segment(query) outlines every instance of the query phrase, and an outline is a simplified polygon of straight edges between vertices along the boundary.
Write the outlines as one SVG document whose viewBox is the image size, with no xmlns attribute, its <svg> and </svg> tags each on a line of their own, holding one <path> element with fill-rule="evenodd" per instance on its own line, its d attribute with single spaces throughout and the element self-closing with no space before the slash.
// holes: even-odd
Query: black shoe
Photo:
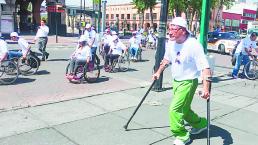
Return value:
<svg viewBox="0 0 258 145">
<path fill-rule="evenodd" d="M 45 58 L 42 58 L 41 61 L 45 61 Z"/>
<path fill-rule="evenodd" d="M 49 53 L 46 53 L 46 59 L 48 59 L 49 55 Z"/>
</svg>

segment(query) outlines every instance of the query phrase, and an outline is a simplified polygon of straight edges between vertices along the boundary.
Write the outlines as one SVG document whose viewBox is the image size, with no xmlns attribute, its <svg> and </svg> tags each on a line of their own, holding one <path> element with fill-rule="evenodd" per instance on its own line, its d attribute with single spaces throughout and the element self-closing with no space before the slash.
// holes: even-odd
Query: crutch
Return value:
<svg viewBox="0 0 258 145">
<path fill-rule="evenodd" d="M 207 123 L 208 121 L 207 126 L 207 145 L 210 145 L 210 96 L 207 100 Z M 209 92 L 211 95 L 211 87 L 212 79 L 209 79 Z"/>
<path fill-rule="evenodd" d="M 126 124 L 127 125 L 124 125 L 125 130 L 127 131 L 127 128 L 130 122 L 140 107 L 147 96 L 154 85 L 156 81 L 157 80 L 154 80 L 149 88 L 140 102 L 135 110 Z"/>
</svg>

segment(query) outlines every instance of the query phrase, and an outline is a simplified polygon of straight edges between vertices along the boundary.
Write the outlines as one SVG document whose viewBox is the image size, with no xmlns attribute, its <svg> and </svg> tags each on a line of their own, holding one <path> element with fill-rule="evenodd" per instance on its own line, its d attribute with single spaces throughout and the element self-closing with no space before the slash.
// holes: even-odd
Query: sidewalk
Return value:
<svg viewBox="0 0 258 145">
<path fill-rule="evenodd" d="M 130 117 L 151 83 L 150 80 L 151 73 L 149 71 L 153 63 L 152 54 L 144 55 L 146 62 L 134 63 L 134 69 L 127 73 L 109 74 L 101 74 L 110 79 L 109 81 L 102 83 L 82 85 L 74 85 L 62 84 L 65 80 L 60 80 L 62 86 L 69 86 L 65 89 L 71 89 L 79 87 L 80 91 L 87 87 L 84 93 L 90 93 L 81 97 L 74 97 L 64 100 L 48 102 L 41 104 L 23 107 L 7 110 L 0 110 L 0 145 L 168 145 L 172 144 L 174 139 L 169 131 L 168 112 L 169 104 L 173 98 L 171 85 L 168 70 L 164 74 L 164 91 L 159 93 L 151 91 L 131 122 L 128 127 L 129 131 L 125 131 L 123 127 Z M 253 145 L 257 144 L 258 140 L 257 125 L 258 127 L 258 81 L 251 81 L 244 79 L 238 79 L 234 80 L 226 75 L 231 71 L 231 67 L 217 65 L 215 69 L 215 74 L 212 86 L 211 99 L 211 145 Z M 206 101 L 197 96 L 193 99 L 192 109 L 202 116 L 206 116 Z M 196 136 L 191 136 L 192 141 L 190 145 L 206 145 L 206 133 Z M 50 85 L 44 87 L 54 88 L 58 79 L 51 76 L 42 76 L 38 75 L 37 78 L 42 83 L 48 77 L 55 81 Z M 52 68 L 57 70 L 58 74 L 61 74 L 59 67 L 63 69 L 60 62 L 49 61 L 45 64 L 56 66 Z M 64 96 L 54 96 L 53 100 L 64 99 Z M 36 102 L 40 100 L 34 96 L 26 96 L 32 98 Z M 24 92 L 13 90 L 17 92 L 17 97 L 19 100 L 19 93 L 24 94 Z M 36 86 L 28 92 L 30 93 L 42 84 Z M 17 85 L 20 88 L 29 84 Z M 56 90 L 51 90 L 53 94 L 57 92 Z M 10 98 L 6 98 L 8 101 L 13 102 Z M 144 54 L 152 52 L 150 51 L 145 51 Z M 50 71 L 53 76 L 55 71 Z M 7 92 L 1 91 L 0 95 Z"/>
<path fill-rule="evenodd" d="M 172 144 L 173 139 L 170 135 L 168 124 L 168 110 L 171 99 L 171 89 L 167 83 L 166 86 L 167 90 L 159 93 L 155 92 L 151 92 L 129 125 L 129 131 L 125 131 L 123 127 L 148 88 L 148 86 L 131 89 L 89 97 L 82 98 L 39 106 L 20 109 L 0 113 L 0 119 L 1 124 L 0 141 L 0 145 L 147 145 L 151 144 L 160 145 L 165 145 Z M 212 91 L 211 104 L 211 116 L 212 120 L 211 131 L 211 144 L 216 145 L 227 145 L 231 144 L 238 145 L 256 144 L 258 141 L 257 124 L 258 107 L 257 96 L 258 92 L 257 87 L 257 81 L 237 80 L 222 81 L 229 78 L 220 77 L 214 83 Z M 201 115 L 205 117 L 206 111 L 206 102 L 196 96 L 193 102 L 193 109 Z M 205 132 L 199 136 L 192 136 L 192 145 L 206 145 Z"/>
</svg>

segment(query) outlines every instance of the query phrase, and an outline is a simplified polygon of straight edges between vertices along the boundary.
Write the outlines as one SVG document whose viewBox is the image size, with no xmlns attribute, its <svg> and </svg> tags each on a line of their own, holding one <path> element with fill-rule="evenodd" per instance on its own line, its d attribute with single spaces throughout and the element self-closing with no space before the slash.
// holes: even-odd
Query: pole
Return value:
<svg viewBox="0 0 258 145">
<path fill-rule="evenodd" d="M 207 53 L 207 35 L 209 27 L 209 23 L 210 17 L 209 19 L 210 13 L 210 4 L 211 0 L 203 0 L 202 3 L 202 9 L 201 20 L 200 35 L 200 41 L 203 46 L 205 54 Z"/>
<path fill-rule="evenodd" d="M 102 26 L 101 31 L 102 29 L 102 36 L 104 33 L 105 28 L 106 14 L 106 6 L 107 0 L 102 0 L 102 5 L 103 3 L 102 10 Z"/>
<path fill-rule="evenodd" d="M 83 10 L 84 18 L 84 23 L 86 21 L 85 16 L 85 0 L 84 1 L 84 6 Z"/>
<path fill-rule="evenodd" d="M 1 23 L 2 11 L 2 4 L 0 2 L 0 31 L 2 34 Z"/>
<path fill-rule="evenodd" d="M 57 22 L 57 12 L 55 12 L 55 27 L 56 39 L 56 43 L 58 43 L 58 35 Z"/>
<path fill-rule="evenodd" d="M 202 3 L 202 9 L 201 22 L 200 37 L 200 41 L 203 46 L 205 54 L 207 54 L 207 34 L 209 27 L 209 23 L 210 17 L 209 19 L 210 13 L 210 4 L 211 0 L 203 0 Z M 207 145 L 210 145 L 210 96 L 207 100 L 207 118 L 208 122 L 207 129 Z M 209 91 L 211 95 L 211 81 L 209 85 Z"/>
<path fill-rule="evenodd" d="M 161 60 L 162 60 L 165 52 L 165 49 L 166 33 L 167 15 L 168 11 L 169 0 L 161 0 L 160 21 L 159 28 L 158 43 L 156 52 L 155 57 L 155 62 L 154 71 L 158 71 L 156 70 L 159 68 Z M 162 91 L 163 71 L 159 78 L 154 85 L 153 90 L 156 91 Z"/>
<path fill-rule="evenodd" d="M 102 32 L 101 31 L 100 29 L 101 29 L 100 25 L 101 27 L 100 23 L 101 19 L 101 0 L 99 0 L 98 7 L 98 24 L 97 22 L 98 26 L 98 33 Z"/>
</svg>

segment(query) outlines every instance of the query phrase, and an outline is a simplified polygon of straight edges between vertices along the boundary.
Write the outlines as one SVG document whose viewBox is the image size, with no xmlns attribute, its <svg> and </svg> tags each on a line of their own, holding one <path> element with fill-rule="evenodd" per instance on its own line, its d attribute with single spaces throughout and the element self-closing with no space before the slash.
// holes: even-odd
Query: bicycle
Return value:
<svg viewBox="0 0 258 145">
<path fill-rule="evenodd" d="M 73 83 L 75 81 L 79 81 L 80 83 L 85 80 L 89 83 L 93 83 L 97 81 L 100 75 L 100 70 L 99 63 L 98 59 L 100 58 L 98 58 L 94 60 L 94 64 L 93 65 L 91 61 L 89 64 L 87 64 L 78 66 L 75 70 L 75 75 L 71 78 L 68 77 L 68 76 L 70 73 L 71 72 L 70 68 L 70 64 L 69 62 L 66 68 L 66 75 L 68 78 L 69 82 Z M 97 57 L 96 55 L 95 58 Z"/>
<path fill-rule="evenodd" d="M 244 67 L 244 73 L 247 78 L 247 79 L 252 80 L 256 80 L 254 79 L 258 78 L 258 61 L 257 56 L 253 55 L 253 59 L 247 63 Z"/>
<path fill-rule="evenodd" d="M 111 66 L 111 68 L 109 72 L 115 72 L 120 71 L 124 72 L 128 70 L 130 65 L 130 63 L 129 54 L 126 52 L 123 53 L 123 54 L 118 57 L 118 58 L 114 60 Z"/>
<path fill-rule="evenodd" d="M 23 57 L 15 58 L 11 59 L 13 60 L 17 63 L 19 70 L 19 72 L 23 75 L 31 75 L 35 74 L 38 70 L 40 65 L 40 59 L 36 56 L 35 52 L 34 52 L 30 50 L 27 55 L 25 59 L 21 58 Z"/>
<path fill-rule="evenodd" d="M 14 61 L 10 60 L 5 60 L 0 63 L 0 84 L 3 84 L 8 85 L 14 83 L 17 79 L 19 74 L 19 70 L 17 65 Z"/>
</svg>

